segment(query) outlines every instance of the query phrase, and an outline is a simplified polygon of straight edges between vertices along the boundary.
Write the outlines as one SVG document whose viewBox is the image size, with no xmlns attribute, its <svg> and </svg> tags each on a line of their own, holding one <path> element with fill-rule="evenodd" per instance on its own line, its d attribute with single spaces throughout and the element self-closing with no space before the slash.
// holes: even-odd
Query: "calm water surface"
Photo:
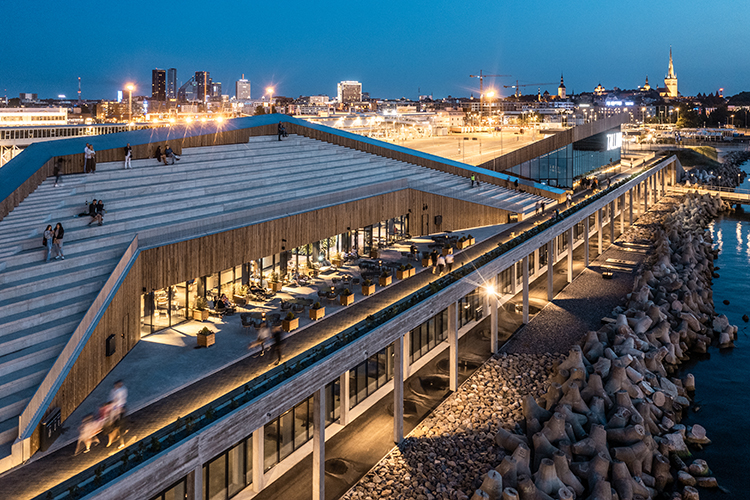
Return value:
<svg viewBox="0 0 750 500">
<path fill-rule="evenodd" d="M 735 349 L 721 350 L 713 346 L 705 358 L 692 360 L 683 371 L 693 373 L 696 378 L 696 405 L 700 408 L 697 413 L 691 410 L 683 423 L 688 424 L 698 423 L 704 426 L 713 444 L 696 453 L 693 457 L 705 459 L 720 484 L 730 490 L 729 494 L 707 490 L 700 490 L 701 499 L 750 498 L 750 391 L 750 324 L 741 320 L 744 314 L 750 315 L 750 206 L 745 206 L 746 213 L 738 213 L 723 215 L 714 222 L 710 228 L 714 241 L 714 246 L 721 251 L 715 265 L 720 278 L 714 280 L 713 295 L 717 314 L 726 314 L 730 323 L 739 326 L 738 338 Z M 741 187 L 750 190 L 750 184 L 747 180 Z M 743 168 L 750 171 L 750 164 L 746 163 Z M 729 300 L 729 305 L 724 305 L 723 300 Z"/>
</svg>

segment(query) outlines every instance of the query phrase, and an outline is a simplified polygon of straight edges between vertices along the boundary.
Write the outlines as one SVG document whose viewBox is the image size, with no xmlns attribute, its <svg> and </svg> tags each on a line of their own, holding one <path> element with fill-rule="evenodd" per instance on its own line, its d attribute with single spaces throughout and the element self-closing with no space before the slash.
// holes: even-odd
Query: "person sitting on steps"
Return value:
<svg viewBox="0 0 750 500">
<path fill-rule="evenodd" d="M 175 160 L 180 161 L 180 157 L 174 153 L 170 146 L 167 143 L 165 151 L 166 158 L 172 159 L 171 160 L 171 164 L 175 164 Z M 166 165 L 166 160 L 165 163 Z"/>
<path fill-rule="evenodd" d="M 157 146 L 156 151 L 155 149 L 154 158 L 158 160 L 156 161 L 163 162 L 166 166 L 167 164 L 166 156 L 161 150 L 161 146 Z"/>
</svg>

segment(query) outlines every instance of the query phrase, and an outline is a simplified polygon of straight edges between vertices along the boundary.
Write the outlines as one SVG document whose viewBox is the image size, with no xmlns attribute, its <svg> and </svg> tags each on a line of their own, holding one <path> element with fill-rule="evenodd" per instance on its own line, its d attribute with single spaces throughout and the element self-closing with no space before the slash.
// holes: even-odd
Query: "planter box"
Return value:
<svg viewBox="0 0 750 500">
<path fill-rule="evenodd" d="M 274 292 L 278 292 L 282 291 L 283 285 L 283 283 L 281 282 L 271 282 L 271 284 L 270 282 L 271 288 Z"/>
<path fill-rule="evenodd" d="M 284 331 L 289 332 L 293 331 L 299 327 L 299 318 L 295 317 L 296 318 L 289 320 L 285 320 L 287 319 L 282 320 L 282 327 Z"/>
<path fill-rule="evenodd" d="M 431 262 L 430 258 L 422 258 L 421 261 L 423 267 L 430 267 Z"/>
<path fill-rule="evenodd" d="M 406 269 L 402 271 L 398 269 L 396 273 L 397 279 L 402 280 L 411 277 L 415 275 L 415 270 L 416 269 L 412 268 L 410 269 Z"/>
<path fill-rule="evenodd" d="M 197 310 L 193 310 L 193 319 L 197 321 L 205 321 L 208 319 L 209 315 L 209 311 L 207 310 L 203 310 L 201 311 Z"/>
<path fill-rule="evenodd" d="M 197 343 L 199 347 L 209 347 L 215 344 L 215 332 L 207 335 L 199 334 L 197 336 Z"/>
<path fill-rule="evenodd" d="M 407 269 L 408 273 L 409 273 L 409 277 L 411 277 L 415 276 L 416 272 L 416 269 L 412 267 L 412 268 Z"/>
<path fill-rule="evenodd" d="M 475 237 L 474 239 L 473 237 L 468 240 L 469 244 L 470 245 L 474 245 L 475 243 Z"/>
<path fill-rule="evenodd" d="M 462 250 L 471 245 L 470 240 L 467 240 L 463 241 L 458 241 L 456 244 L 458 249 L 461 250 Z"/>
<path fill-rule="evenodd" d="M 339 259 L 332 259 L 331 262 L 333 266 L 337 267 L 341 267 L 343 264 L 343 260 Z"/>
<path fill-rule="evenodd" d="M 347 295 L 340 295 L 340 302 L 342 306 L 346 306 L 351 305 L 354 301 L 354 294 L 351 294 Z"/>
<path fill-rule="evenodd" d="M 362 287 L 362 293 L 364 296 L 368 296 L 374 294 L 375 292 L 375 284 L 372 284 L 368 286 L 363 284 Z"/>
<path fill-rule="evenodd" d="M 379 283 L 381 287 L 389 286 L 392 282 L 392 276 L 390 275 L 386 277 L 379 277 Z"/>
<path fill-rule="evenodd" d="M 371 258 L 378 258 L 378 250 L 374 249 L 375 250 L 371 250 L 369 256 Z"/>
<path fill-rule="evenodd" d="M 325 307 L 322 307 L 318 309 L 309 309 L 309 318 L 314 321 L 323 318 L 325 314 Z"/>
<path fill-rule="evenodd" d="M 452 247 L 450 248 L 443 248 L 442 251 L 442 255 L 445 256 L 453 253 L 453 249 Z"/>
</svg>

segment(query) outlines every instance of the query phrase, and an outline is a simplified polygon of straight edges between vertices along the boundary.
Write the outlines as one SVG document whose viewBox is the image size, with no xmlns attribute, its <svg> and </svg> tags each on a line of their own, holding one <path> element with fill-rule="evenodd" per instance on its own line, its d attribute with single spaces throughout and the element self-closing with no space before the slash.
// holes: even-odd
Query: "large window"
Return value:
<svg viewBox="0 0 750 500">
<path fill-rule="evenodd" d="M 409 336 L 410 340 L 409 350 L 411 363 L 415 362 L 431 350 L 438 344 L 447 338 L 448 323 L 447 318 L 447 309 L 446 309 L 411 331 Z"/>
<path fill-rule="evenodd" d="M 209 462 L 203 466 L 203 500 L 226 500 L 233 497 L 243 489 L 252 483 L 252 436 L 250 436 Z"/>
<path fill-rule="evenodd" d="M 476 289 L 458 301 L 458 329 L 473 321 L 481 319 L 483 315 L 483 303 L 480 291 L 480 289 Z"/>
<path fill-rule="evenodd" d="M 502 271 L 499 275 L 500 279 L 501 289 L 502 294 L 508 294 L 512 293 L 513 289 L 512 284 L 513 270 L 513 266 L 511 266 Z"/>
<path fill-rule="evenodd" d="M 350 383 L 350 409 L 359 404 L 381 387 L 393 378 L 393 362 L 394 354 L 393 345 L 389 345 L 388 347 L 372 355 L 365 361 L 361 363 L 349 371 Z"/>
<path fill-rule="evenodd" d="M 152 498 L 151 500 L 187 500 L 187 479 L 183 478 L 182 480 L 168 488 Z"/>
</svg>

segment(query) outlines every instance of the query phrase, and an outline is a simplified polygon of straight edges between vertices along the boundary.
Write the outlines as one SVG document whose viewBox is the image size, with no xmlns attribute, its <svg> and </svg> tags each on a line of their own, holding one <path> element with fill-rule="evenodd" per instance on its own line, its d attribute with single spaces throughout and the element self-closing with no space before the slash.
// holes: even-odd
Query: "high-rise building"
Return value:
<svg viewBox="0 0 750 500">
<path fill-rule="evenodd" d="M 251 100 L 251 85 L 249 81 L 245 79 L 244 74 L 243 74 L 241 79 L 236 82 L 236 100 Z"/>
<path fill-rule="evenodd" d="M 176 68 L 169 68 L 167 71 L 167 99 L 172 100 L 176 99 L 177 88 L 177 72 Z"/>
<path fill-rule="evenodd" d="M 664 81 L 665 87 L 667 91 L 665 97 L 670 97 L 674 98 L 678 97 L 678 80 L 674 70 L 671 45 L 670 47 L 670 51 L 668 73 Z"/>
<path fill-rule="evenodd" d="M 210 73 L 207 71 L 199 71 L 195 73 L 195 82 L 197 86 L 197 92 L 196 99 L 202 102 L 206 102 L 211 95 L 211 82 Z"/>
<path fill-rule="evenodd" d="M 166 101 L 166 71 L 159 69 L 153 69 L 152 72 L 152 100 L 154 100 L 162 102 Z"/>
<path fill-rule="evenodd" d="M 222 86 L 221 82 L 211 82 L 210 87 L 211 91 L 210 92 L 210 97 L 220 99 L 222 95 Z"/>
<path fill-rule="evenodd" d="M 362 98 L 362 83 L 355 81 L 343 81 L 338 84 L 338 102 L 343 103 L 350 103 L 361 102 Z"/>
</svg>

